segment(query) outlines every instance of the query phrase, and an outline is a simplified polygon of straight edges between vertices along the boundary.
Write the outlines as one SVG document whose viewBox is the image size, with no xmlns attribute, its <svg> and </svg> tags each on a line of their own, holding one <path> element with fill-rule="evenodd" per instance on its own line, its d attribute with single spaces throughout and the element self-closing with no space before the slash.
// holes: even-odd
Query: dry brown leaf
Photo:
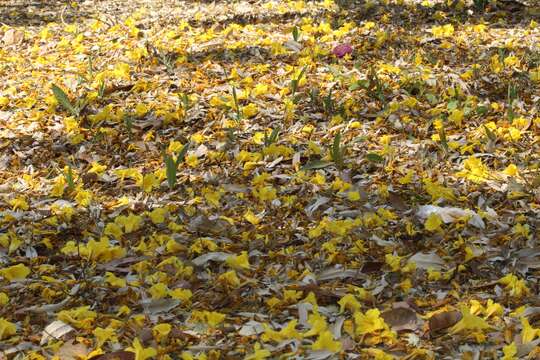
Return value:
<svg viewBox="0 0 540 360">
<path fill-rule="evenodd" d="M 461 321 L 462 316 L 461 312 L 457 311 L 447 311 L 445 312 L 439 313 L 432 316 L 429 320 L 429 330 L 431 334 L 450 327 L 456 324 L 460 319 Z"/>
</svg>

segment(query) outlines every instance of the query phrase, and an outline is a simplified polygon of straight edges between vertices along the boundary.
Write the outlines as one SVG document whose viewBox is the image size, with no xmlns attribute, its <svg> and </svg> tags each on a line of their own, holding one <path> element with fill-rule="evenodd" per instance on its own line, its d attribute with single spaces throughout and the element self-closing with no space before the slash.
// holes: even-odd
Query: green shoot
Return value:
<svg viewBox="0 0 540 360">
<path fill-rule="evenodd" d="M 278 138 L 280 130 L 280 129 L 281 128 L 277 127 L 273 129 L 269 137 L 265 131 L 264 137 L 264 141 L 265 147 L 267 147 L 276 142 Z"/>
<path fill-rule="evenodd" d="M 341 144 L 341 132 L 339 132 L 335 135 L 333 143 L 330 149 L 330 155 L 332 160 L 338 169 L 341 170 L 344 168 L 344 161 L 345 149 Z"/>
<path fill-rule="evenodd" d="M 184 161 L 188 150 L 190 145 L 188 141 L 182 148 L 179 152 L 175 161 L 173 156 L 168 154 L 163 150 L 163 158 L 166 170 L 167 182 L 170 190 L 175 187 L 177 179 L 177 170 L 180 163 Z"/>
<path fill-rule="evenodd" d="M 64 172 L 64 177 L 68 186 L 68 189 L 71 191 L 75 188 L 73 172 L 71 165 L 68 166 L 68 170 L 65 174 Z"/>
</svg>

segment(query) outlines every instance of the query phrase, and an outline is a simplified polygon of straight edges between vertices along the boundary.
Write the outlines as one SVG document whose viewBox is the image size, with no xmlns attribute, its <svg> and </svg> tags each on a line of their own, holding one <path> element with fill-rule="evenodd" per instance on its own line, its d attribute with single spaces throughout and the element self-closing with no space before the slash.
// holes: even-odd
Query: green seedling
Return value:
<svg viewBox="0 0 540 360">
<path fill-rule="evenodd" d="M 66 181 L 68 188 L 70 191 L 74 190 L 75 186 L 73 172 L 71 165 L 68 166 L 68 170 L 65 174 L 64 172 L 64 177 Z"/>
<path fill-rule="evenodd" d="M 233 85 L 232 92 L 233 98 L 236 114 L 236 120 L 239 121 L 241 120 L 242 116 L 242 114 L 238 100 L 236 89 Z"/>
<path fill-rule="evenodd" d="M 297 77 L 297 78 L 291 80 L 290 87 L 291 92 L 291 96 L 295 102 L 295 96 L 298 89 L 299 84 L 304 75 L 306 70 L 307 70 L 307 66 L 304 66 Z"/>
<path fill-rule="evenodd" d="M 338 169 L 341 170 L 344 168 L 344 161 L 345 149 L 346 148 L 341 145 L 341 132 L 339 132 L 335 135 L 333 143 L 330 149 L 330 155 L 332 160 Z"/>
<path fill-rule="evenodd" d="M 281 128 L 277 127 L 275 128 L 274 128 L 269 136 L 268 136 L 266 132 L 264 134 L 264 144 L 266 148 L 274 143 L 276 143 L 279 135 L 280 129 Z"/>
<path fill-rule="evenodd" d="M 298 27 L 296 26 L 295 25 L 293 29 L 292 30 L 293 41 L 298 42 L 300 37 L 300 31 Z"/>
<path fill-rule="evenodd" d="M 175 161 L 172 155 L 167 154 L 165 150 L 163 152 L 163 158 L 166 169 L 166 173 L 168 185 L 171 190 L 175 187 L 177 179 L 177 172 L 179 164 L 184 161 L 188 150 L 190 145 L 188 141 L 181 149 L 178 153 Z"/>
<path fill-rule="evenodd" d="M 54 84 L 50 87 L 52 88 L 53 94 L 58 103 L 66 110 L 74 116 L 79 117 L 82 111 L 87 105 L 87 100 L 82 98 L 78 98 L 75 103 L 72 103 L 67 95 L 61 88 Z"/>
</svg>

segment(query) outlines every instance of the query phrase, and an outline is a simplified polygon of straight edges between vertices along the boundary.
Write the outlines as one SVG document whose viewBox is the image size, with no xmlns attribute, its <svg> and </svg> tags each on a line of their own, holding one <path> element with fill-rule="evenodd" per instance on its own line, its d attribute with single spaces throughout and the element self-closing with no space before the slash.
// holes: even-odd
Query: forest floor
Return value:
<svg viewBox="0 0 540 360">
<path fill-rule="evenodd" d="M 508 2 L 490 3 L 483 12 L 472 4 L 368 0 L 347 5 L 325 1 L 87 1 L 79 3 L 9 0 L 0 5 L 0 359 L 294 359 L 540 359 L 540 47 L 539 9 Z"/>
</svg>

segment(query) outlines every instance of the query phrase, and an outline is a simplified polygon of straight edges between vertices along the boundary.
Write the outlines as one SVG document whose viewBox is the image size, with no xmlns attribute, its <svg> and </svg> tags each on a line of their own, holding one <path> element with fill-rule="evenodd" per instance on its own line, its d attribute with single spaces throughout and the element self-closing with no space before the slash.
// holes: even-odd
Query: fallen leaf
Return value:
<svg viewBox="0 0 540 360">
<path fill-rule="evenodd" d="M 447 312 L 438 313 L 432 316 L 428 321 L 430 333 L 433 334 L 439 331 L 443 330 L 452 326 L 459 322 L 461 320 L 462 316 L 461 312 L 457 311 L 445 311 Z"/>
</svg>

